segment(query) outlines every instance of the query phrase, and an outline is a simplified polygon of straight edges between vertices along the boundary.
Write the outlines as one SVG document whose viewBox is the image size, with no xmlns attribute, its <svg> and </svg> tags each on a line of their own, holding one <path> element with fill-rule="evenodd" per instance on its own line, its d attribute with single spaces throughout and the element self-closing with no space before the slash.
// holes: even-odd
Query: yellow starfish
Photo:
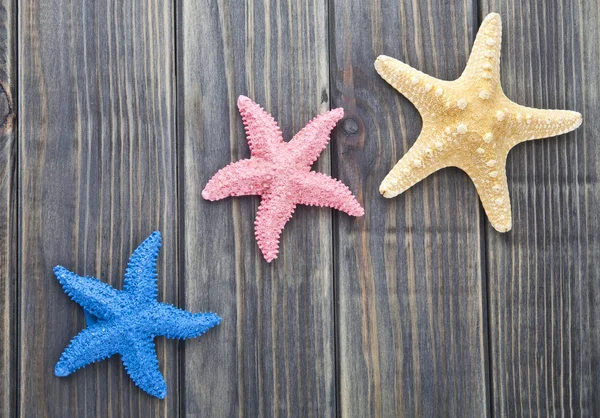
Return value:
<svg viewBox="0 0 600 418">
<path fill-rule="evenodd" d="M 391 198 L 403 192 L 432 173 L 445 167 L 458 167 L 467 173 L 474 183 L 486 213 L 493 227 L 501 233 L 511 230 L 511 208 L 505 166 L 508 153 L 516 144 L 529 140 L 564 134 L 579 127 L 582 121 L 581 113 L 559 110 L 543 110 L 526 107 L 514 103 L 505 96 L 500 83 L 501 17 L 493 12 L 485 18 L 478 33 L 467 65 L 462 75 L 455 81 L 440 80 L 427 75 L 395 59 L 385 56 L 378 56 L 374 67 L 383 78 L 415 105 L 422 117 L 423 123 L 422 131 L 415 143 L 381 183 L 380 190 L 384 197 Z"/>
</svg>

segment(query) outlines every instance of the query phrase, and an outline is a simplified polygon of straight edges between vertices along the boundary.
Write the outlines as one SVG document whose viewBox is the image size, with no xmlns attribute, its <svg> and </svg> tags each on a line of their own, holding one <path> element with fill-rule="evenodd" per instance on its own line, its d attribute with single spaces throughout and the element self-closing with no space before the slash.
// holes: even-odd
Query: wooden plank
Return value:
<svg viewBox="0 0 600 418">
<path fill-rule="evenodd" d="M 386 0 L 367 2 L 353 0 L 333 2 L 331 61 L 333 78 L 332 105 L 344 107 L 349 119 L 335 136 L 334 173 L 354 190 L 365 205 L 367 216 L 360 221 L 336 214 L 335 259 L 337 271 L 337 326 L 339 353 L 340 408 L 342 416 L 484 416 L 488 415 L 486 308 L 482 226 L 484 221 L 475 189 L 465 173 L 450 169 L 436 173 L 393 200 L 384 199 L 378 192 L 380 182 L 417 138 L 421 125 L 416 109 L 376 74 L 373 64 L 379 53 L 396 57 L 425 72 L 441 79 L 456 79 L 464 69 L 476 30 L 475 4 L 468 0 L 452 3 L 433 1 L 422 2 Z"/>
<path fill-rule="evenodd" d="M 280 2 L 276 1 L 236 2 L 222 0 L 213 2 L 179 1 L 178 71 L 178 101 L 183 107 L 179 118 L 180 137 L 183 142 L 182 180 L 183 224 L 183 266 L 186 307 L 193 310 L 208 309 L 218 312 L 223 318 L 221 325 L 197 343 L 186 343 L 183 369 L 185 393 L 184 414 L 192 416 L 260 416 L 264 415 L 335 416 L 331 210 L 299 206 L 283 232 L 279 258 L 269 265 L 264 261 L 255 241 L 253 228 L 259 197 L 242 197 L 213 202 L 202 200 L 201 191 L 213 174 L 228 163 L 250 155 L 236 101 L 240 94 L 247 95 L 262 105 L 278 121 L 287 141 L 317 114 L 329 108 L 328 91 L 327 11 L 325 1 Z M 315 168 L 327 173 L 331 154 L 325 150 Z"/>
<path fill-rule="evenodd" d="M 498 11 L 503 16 L 504 30 L 502 64 L 502 80 L 507 97 L 525 105 L 546 108 L 566 108 L 582 112 L 584 121 L 580 129 L 566 136 L 530 142 L 517 147 L 509 155 L 508 174 L 513 210 L 513 231 L 503 235 L 488 230 L 487 255 L 489 267 L 490 318 L 493 407 L 496 416 L 600 416 L 600 310 L 600 271 L 597 266 L 600 255 L 598 207 L 600 203 L 600 144 L 597 139 L 600 128 L 599 84 L 600 74 L 600 5 L 594 0 L 536 2 L 515 0 L 484 0 L 481 16 L 490 11 Z"/>
<path fill-rule="evenodd" d="M 0 416 L 11 417 L 16 413 L 17 357 L 17 291 L 16 263 L 17 251 L 16 218 L 17 202 L 16 198 L 17 180 L 15 171 L 16 163 L 16 137 L 14 130 L 13 84 L 15 71 L 15 43 L 16 13 L 15 2 L 11 0 L 0 0 L 0 145 L 0 234 Z"/>
<path fill-rule="evenodd" d="M 119 0 L 88 2 L 21 0 L 19 4 L 19 109 L 21 133 L 20 150 L 20 366 L 19 407 L 21 416 L 161 416 L 178 413 L 178 366 L 177 343 L 160 337 L 156 341 L 161 371 L 166 377 L 169 393 L 165 401 L 152 398 L 134 386 L 124 369 L 118 356 L 80 370 L 67 378 L 53 377 L 54 365 L 69 342 L 85 325 L 83 311 L 63 293 L 52 271 L 53 266 L 60 264 L 80 274 L 94 275 L 120 289 L 129 254 L 154 230 L 161 230 L 164 239 L 158 266 L 160 299 L 177 304 L 177 201 L 174 84 L 174 11 L 170 2 Z"/>
</svg>

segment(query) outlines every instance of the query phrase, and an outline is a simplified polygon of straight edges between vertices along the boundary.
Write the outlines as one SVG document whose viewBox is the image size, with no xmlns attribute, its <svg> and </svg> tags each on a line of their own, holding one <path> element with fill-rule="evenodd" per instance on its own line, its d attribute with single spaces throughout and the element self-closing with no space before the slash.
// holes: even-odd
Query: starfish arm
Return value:
<svg viewBox="0 0 600 418">
<path fill-rule="evenodd" d="M 287 148 L 293 153 L 296 161 L 303 163 L 308 166 L 312 165 L 317 159 L 321 153 L 326 147 L 330 139 L 330 133 L 340 119 L 344 116 L 343 108 L 337 108 L 322 114 L 316 117 L 305 126 L 301 131 L 297 133 L 289 143 Z"/>
<path fill-rule="evenodd" d="M 153 334 L 157 336 L 164 336 L 168 338 L 186 339 L 198 337 L 219 324 L 222 318 L 213 313 L 193 313 L 179 309 L 171 305 L 167 304 L 161 303 L 156 311 L 153 323 Z"/>
<path fill-rule="evenodd" d="M 499 232 L 507 232 L 512 228 L 511 205 L 507 180 L 505 168 L 495 172 L 497 177 L 492 177 L 487 173 L 479 173 L 467 172 L 473 181 L 483 206 L 485 212 L 492 226 Z M 505 160 L 500 164 L 501 168 L 505 166 Z"/>
<path fill-rule="evenodd" d="M 491 13 L 485 18 L 480 27 L 478 32 L 466 67 L 461 77 L 462 79 L 477 80 L 481 83 L 488 85 L 486 89 L 491 89 L 493 86 L 500 90 L 500 64 L 502 33 L 502 24 L 500 15 L 496 13 Z"/>
<path fill-rule="evenodd" d="M 293 200 L 294 197 L 288 194 L 292 194 L 283 188 L 279 188 L 266 195 L 264 195 L 257 212 L 255 223 L 255 234 L 260 250 L 268 263 L 277 258 L 279 250 L 279 241 L 281 233 L 285 225 L 291 217 L 295 209 L 296 205 Z"/>
<path fill-rule="evenodd" d="M 108 327 L 103 323 L 97 323 L 83 330 L 76 336 L 72 340 L 69 345 L 64 351 L 55 367 L 55 375 L 61 377 L 66 376 L 91 363 L 100 361 L 117 353 L 120 349 L 120 343 L 122 335 L 112 327 Z"/>
<path fill-rule="evenodd" d="M 132 338 L 131 345 L 127 346 L 121 353 L 123 364 L 128 374 L 137 386 L 149 394 L 160 399 L 164 399 L 166 395 L 167 389 L 166 383 L 159 369 L 159 365 L 155 349 L 155 345 L 152 337 Z"/>
<path fill-rule="evenodd" d="M 507 122 L 510 126 L 509 130 L 515 144 L 529 140 L 547 138 L 567 133 L 576 129 L 582 124 L 582 116 L 579 112 L 564 110 L 548 110 L 538 109 L 517 105 L 517 110 L 510 113 Z"/>
<path fill-rule="evenodd" d="M 156 265 L 159 252 L 161 245 L 161 237 L 160 232 L 155 231 L 136 249 L 130 258 L 124 280 L 123 290 L 138 300 L 143 300 L 148 301 L 156 299 L 158 290 L 157 285 L 157 272 Z"/>
<path fill-rule="evenodd" d="M 106 319 L 110 317 L 112 313 L 109 304 L 117 302 L 121 296 L 120 292 L 109 285 L 95 278 L 87 276 L 83 277 L 69 271 L 61 266 L 55 266 L 54 272 L 65 292 L 70 298 L 81 306 L 87 311 L 96 317 Z"/>
<path fill-rule="evenodd" d="M 392 198 L 402 193 L 434 172 L 450 165 L 446 161 L 445 155 L 447 154 L 449 146 L 445 137 L 438 137 L 432 136 L 422 133 L 415 143 L 403 157 L 398 162 L 383 180 L 379 189 L 381 194 L 387 198 Z"/>
<path fill-rule="evenodd" d="M 414 105 L 421 114 L 428 110 L 432 110 L 441 111 L 445 102 L 440 99 L 448 91 L 445 91 L 450 82 L 434 78 L 396 59 L 381 54 L 375 61 L 375 66 L 376 70 L 382 78 L 403 95 Z"/>
<path fill-rule="evenodd" d="M 279 144 L 284 143 L 281 131 L 273 117 L 268 113 L 259 105 L 247 97 L 243 96 L 239 96 L 237 104 L 244 123 L 248 142 L 252 155 L 260 157 L 269 158 L 273 147 Z"/>
<path fill-rule="evenodd" d="M 209 181 L 202 192 L 203 198 L 212 201 L 219 200 L 230 196 L 253 195 L 259 195 L 263 193 L 269 185 L 272 177 L 268 169 L 262 165 L 255 159 L 245 159 L 230 164 L 218 171 Z"/>
<path fill-rule="evenodd" d="M 296 191 L 295 189 L 296 201 L 299 204 L 313 206 L 330 207 L 344 212 L 352 216 L 364 216 L 364 210 L 354 196 L 348 187 L 340 181 L 321 173 L 311 171 L 298 177 L 295 181 Z"/>
</svg>

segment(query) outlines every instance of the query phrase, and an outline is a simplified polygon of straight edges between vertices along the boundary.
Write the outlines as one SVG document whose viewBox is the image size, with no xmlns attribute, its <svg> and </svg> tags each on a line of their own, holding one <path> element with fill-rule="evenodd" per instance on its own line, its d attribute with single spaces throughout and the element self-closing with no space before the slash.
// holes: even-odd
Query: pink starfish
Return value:
<svg viewBox="0 0 600 418">
<path fill-rule="evenodd" d="M 331 207 L 345 212 L 353 216 L 364 216 L 364 210 L 347 187 L 341 182 L 321 173 L 311 171 L 311 166 L 325 148 L 330 138 L 330 132 L 343 116 L 343 108 L 334 109 L 318 116 L 310 122 L 288 142 L 284 142 L 281 131 L 272 116 L 247 97 L 239 96 L 237 104 L 245 126 L 247 138 L 251 152 L 251 158 L 232 163 L 217 172 L 208 183 L 202 193 L 203 198 L 213 201 L 230 196 L 253 195 L 262 195 L 255 222 L 255 235 L 259 246 L 266 260 L 270 262 L 277 257 L 280 235 L 285 225 L 292 215 L 297 204 Z"/>
</svg>

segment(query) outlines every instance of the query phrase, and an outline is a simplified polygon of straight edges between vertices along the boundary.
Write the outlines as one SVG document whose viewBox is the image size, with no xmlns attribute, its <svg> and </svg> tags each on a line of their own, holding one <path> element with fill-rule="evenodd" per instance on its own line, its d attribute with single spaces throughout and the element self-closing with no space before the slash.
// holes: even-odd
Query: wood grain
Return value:
<svg viewBox="0 0 600 418">
<path fill-rule="evenodd" d="M 162 416 L 178 412 L 178 367 L 177 342 L 156 339 L 160 367 L 166 379 L 169 393 L 165 401 L 154 399 L 138 389 L 127 375 L 118 356 L 80 370 L 66 379 L 53 376 L 54 365 L 69 342 L 85 325 L 82 309 L 64 294 L 52 272 L 53 266 L 60 264 L 80 274 L 94 275 L 119 289 L 130 253 L 154 230 L 161 230 L 164 239 L 159 262 L 159 299 L 177 304 L 177 202 L 174 82 L 174 11 L 170 2 L 133 0 L 88 2 L 22 0 L 19 4 L 20 34 L 19 46 L 20 184 L 20 304 L 19 415 L 24 416 Z"/>
<path fill-rule="evenodd" d="M 600 271 L 597 266 L 600 255 L 598 207 L 600 203 L 600 144 L 597 139 L 600 128 L 599 86 L 600 72 L 600 6 L 593 0 L 539 2 L 514 0 L 483 1 L 482 16 L 489 11 L 498 11 L 503 16 L 504 30 L 502 64 L 502 81 L 508 97 L 524 105 L 546 108 L 566 108 L 582 112 L 584 121 L 581 129 L 565 136 L 526 143 L 515 148 L 508 157 L 508 176 L 513 208 L 513 231 L 503 236 L 488 229 L 487 252 L 489 267 L 490 318 L 493 407 L 495 416 L 600 416 L 600 309 Z"/>
<path fill-rule="evenodd" d="M 269 265 L 264 261 L 254 238 L 254 221 L 259 198 L 243 196 L 210 203 L 202 199 L 201 190 L 216 171 L 232 161 L 249 157 L 249 150 L 236 104 L 237 96 L 244 94 L 261 104 L 278 121 L 287 141 L 317 114 L 329 108 L 327 10 L 325 1 L 280 1 L 232 2 L 223 0 L 210 2 L 180 1 L 178 13 L 180 20 L 178 42 L 178 101 L 183 106 L 179 114 L 179 133 L 183 143 L 180 166 L 182 185 L 183 272 L 186 307 L 195 310 L 215 310 L 223 319 L 221 326 L 198 341 L 186 342 L 184 362 L 184 414 L 192 416 L 335 416 L 332 254 L 331 210 L 299 206 L 283 232 L 279 258 Z M 328 172 L 330 153 L 325 150 L 316 164 L 316 170 Z"/>
<path fill-rule="evenodd" d="M 450 169 L 436 173 L 397 198 L 386 200 L 378 192 L 380 182 L 417 138 L 421 125 L 417 110 L 376 74 L 373 64 L 379 54 L 391 55 L 437 78 L 456 79 L 463 70 L 474 38 L 475 24 L 475 4 L 470 1 L 453 2 L 431 1 L 424 2 L 380 0 L 375 2 L 333 1 L 331 47 L 332 100 L 333 106 L 342 106 L 359 127 L 355 135 L 338 130 L 335 138 L 334 173 L 358 193 L 368 215 L 359 222 L 336 214 L 335 254 L 337 295 L 337 324 L 340 401 L 341 416 L 478 416 L 486 416 L 488 411 L 486 311 L 482 224 L 482 214 L 475 188 L 464 173 Z"/>
<path fill-rule="evenodd" d="M 595 0 L 421 0 L 263 0 L 235 2 L 216 0 L 70 2 L 65 0 L 0 0 L 0 243 L 0 416 L 417 416 L 600 416 L 600 241 L 600 141 L 600 7 Z M 543 108 L 568 108 L 584 113 L 584 125 L 574 134 L 522 144 L 509 155 L 508 174 L 513 206 L 513 231 L 500 235 L 487 224 L 472 182 L 460 170 L 441 170 L 394 199 L 383 199 L 377 190 L 382 179 L 416 139 L 422 125 L 414 107 L 376 74 L 373 63 L 378 54 L 390 55 L 440 79 L 455 79 L 465 66 L 479 22 L 491 11 L 501 12 L 504 25 L 502 79 L 506 94 L 518 103 Z M 51 270 L 57 263 L 81 274 L 92 274 L 119 288 L 130 252 L 156 228 L 165 239 L 159 260 L 159 298 L 194 311 L 215 311 L 224 319 L 221 325 L 200 338 L 183 343 L 157 338 L 158 355 L 170 392 L 165 402 L 152 399 L 134 386 L 117 357 L 82 369 L 69 378 L 55 378 L 52 370 L 66 344 L 85 326 L 82 310 L 63 293 Z M 284 231 L 279 259 L 267 265 L 257 247 L 253 229 L 259 199 L 247 196 L 210 203 L 201 198 L 202 189 L 218 168 L 250 154 L 235 102 L 240 93 L 251 97 L 272 113 L 288 140 L 318 113 L 341 105 L 347 114 L 314 168 L 337 176 L 353 190 L 368 213 L 361 220 L 323 208 L 299 207 Z M 15 74 L 18 79 L 16 113 L 12 97 Z"/>
<path fill-rule="evenodd" d="M 0 416 L 7 417 L 12 416 L 16 413 L 17 379 L 17 290 L 16 264 L 17 254 L 17 205 L 16 195 L 17 191 L 16 162 L 16 137 L 14 133 L 14 109 L 12 97 L 14 76 L 16 72 L 15 49 L 16 10 L 14 0 L 1 0 L 0 5 L 0 195 Z"/>
</svg>

